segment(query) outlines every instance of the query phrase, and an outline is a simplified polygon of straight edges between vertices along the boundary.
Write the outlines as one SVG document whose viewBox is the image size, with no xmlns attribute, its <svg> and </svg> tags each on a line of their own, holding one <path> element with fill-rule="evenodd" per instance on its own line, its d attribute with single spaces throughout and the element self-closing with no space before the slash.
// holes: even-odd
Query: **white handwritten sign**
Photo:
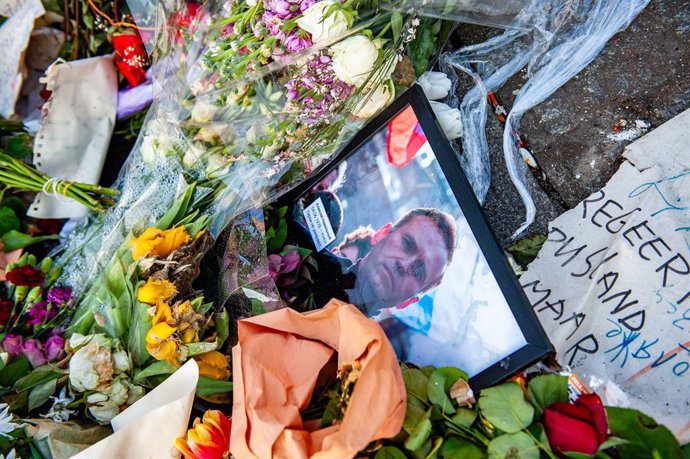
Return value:
<svg viewBox="0 0 690 459">
<path fill-rule="evenodd" d="M 68 62 L 56 62 L 46 72 L 47 89 L 53 91 L 50 100 L 44 107 L 45 115 L 34 142 L 34 163 L 38 169 L 52 177 L 64 180 L 95 184 L 99 180 L 115 122 L 117 98 L 117 77 L 111 55 Z M 68 218 L 81 217 L 87 213 L 87 209 L 75 201 L 45 193 L 38 193 L 27 214 L 37 218 Z"/>
<path fill-rule="evenodd" d="M 8 118 L 14 114 L 14 107 L 23 82 L 23 76 L 20 69 L 23 53 L 28 45 L 30 36 L 34 26 L 34 19 L 46 13 L 40 0 L 19 0 L 17 1 L 9 1 L 0 8 L 1 14 L 5 16 L 11 16 L 0 27 L 0 77 L 0 116 Z"/>
<path fill-rule="evenodd" d="M 562 363 L 568 365 L 602 396 L 607 404 L 632 407 L 645 411 L 672 429 L 683 443 L 690 439 L 690 225 L 690 109 L 639 141 L 641 146 L 631 145 L 626 155 L 631 162 L 625 162 L 606 186 L 552 222 L 548 238 L 539 255 L 520 280 Z"/>
<path fill-rule="evenodd" d="M 304 209 L 304 215 L 306 222 L 317 252 L 320 251 L 329 244 L 334 241 L 336 237 L 330 224 L 330 220 L 322 202 L 321 198 L 317 198 L 314 202 Z"/>
</svg>

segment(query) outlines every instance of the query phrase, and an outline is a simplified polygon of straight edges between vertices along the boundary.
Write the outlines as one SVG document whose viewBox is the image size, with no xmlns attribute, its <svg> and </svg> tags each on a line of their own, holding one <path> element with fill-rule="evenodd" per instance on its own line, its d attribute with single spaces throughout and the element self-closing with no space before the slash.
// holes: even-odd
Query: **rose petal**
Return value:
<svg viewBox="0 0 690 459">
<path fill-rule="evenodd" d="M 605 408 L 599 396 L 595 394 L 585 394 L 580 395 L 576 403 L 584 406 L 589 410 L 593 417 L 593 420 L 599 442 L 602 443 L 608 436 L 608 422 Z"/>
<path fill-rule="evenodd" d="M 301 261 L 301 257 L 298 251 L 294 251 L 286 254 L 282 258 L 283 267 L 281 271 L 283 273 L 290 273 L 296 270 L 300 265 Z"/>
<path fill-rule="evenodd" d="M 596 431 L 592 425 L 577 419 L 568 416 L 557 411 L 547 408 L 544 412 L 544 423 L 548 439 L 551 447 L 561 452 L 578 452 L 591 455 L 597 451 L 599 444 Z"/>
</svg>

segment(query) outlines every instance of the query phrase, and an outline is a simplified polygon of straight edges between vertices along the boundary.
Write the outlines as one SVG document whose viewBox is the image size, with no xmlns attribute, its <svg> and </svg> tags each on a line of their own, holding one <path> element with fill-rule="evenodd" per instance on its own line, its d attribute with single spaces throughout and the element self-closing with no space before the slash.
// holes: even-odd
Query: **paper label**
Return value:
<svg viewBox="0 0 690 459">
<path fill-rule="evenodd" d="M 685 408 L 690 404 L 690 300 L 690 173 L 689 110 L 639 141 L 654 155 L 639 155 L 637 145 L 631 145 L 627 156 L 637 167 L 626 161 L 604 188 L 596 192 L 551 223 L 549 236 L 538 256 L 520 280 L 535 312 L 558 353 L 559 360 L 580 375 L 589 387 L 603 397 L 605 404 L 637 408 L 669 427 L 683 443 L 690 440 L 690 423 Z M 666 145 L 673 149 L 675 155 L 666 155 Z"/>
<path fill-rule="evenodd" d="M 329 217 L 320 198 L 318 198 L 304 210 L 304 214 L 310 234 L 315 245 L 317 253 L 334 241 L 336 237 L 331 226 Z"/>
</svg>

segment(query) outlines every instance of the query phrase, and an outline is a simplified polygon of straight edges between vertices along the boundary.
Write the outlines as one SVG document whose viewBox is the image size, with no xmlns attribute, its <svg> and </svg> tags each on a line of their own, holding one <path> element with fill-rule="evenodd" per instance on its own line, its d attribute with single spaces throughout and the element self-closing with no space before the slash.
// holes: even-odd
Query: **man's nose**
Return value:
<svg viewBox="0 0 690 459">
<path fill-rule="evenodd" d="M 398 262 L 398 270 L 400 275 L 411 275 L 413 271 L 415 263 L 415 259 L 405 259 Z"/>
</svg>

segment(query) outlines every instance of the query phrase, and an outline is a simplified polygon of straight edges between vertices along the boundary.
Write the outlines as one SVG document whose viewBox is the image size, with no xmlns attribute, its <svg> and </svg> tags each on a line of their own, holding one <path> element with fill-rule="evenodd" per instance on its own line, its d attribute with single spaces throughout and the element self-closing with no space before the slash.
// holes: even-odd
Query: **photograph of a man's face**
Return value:
<svg viewBox="0 0 690 459">
<path fill-rule="evenodd" d="M 333 297 L 353 304 L 381 324 L 396 349 L 399 359 L 420 365 L 459 366 L 473 376 L 526 345 L 526 341 L 463 214 L 460 206 L 441 168 L 412 107 L 407 107 L 303 195 L 292 208 L 292 234 L 297 245 L 309 245 L 318 264 L 318 277 L 314 281 L 313 301 L 316 307 L 323 306 Z"/>
</svg>

